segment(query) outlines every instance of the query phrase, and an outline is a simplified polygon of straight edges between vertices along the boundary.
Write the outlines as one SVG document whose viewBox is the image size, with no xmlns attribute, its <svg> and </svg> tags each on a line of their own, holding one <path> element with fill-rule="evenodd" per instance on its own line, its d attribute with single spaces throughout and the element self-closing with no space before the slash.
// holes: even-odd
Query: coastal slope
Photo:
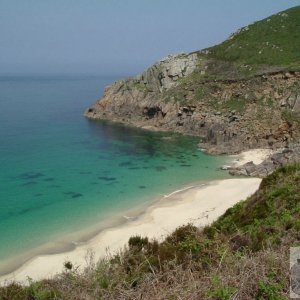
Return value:
<svg viewBox="0 0 300 300">
<path fill-rule="evenodd" d="M 280 148 L 299 141 L 300 135 L 300 60 L 299 56 L 300 40 L 300 5 L 240 29 L 221 44 L 213 47 L 187 54 L 171 55 L 153 65 L 138 76 L 119 81 L 107 87 L 103 97 L 87 110 L 85 114 L 90 119 L 104 119 L 154 130 L 174 131 L 201 137 L 201 145 L 211 153 L 235 153 L 245 150 L 259 148 Z"/>
<path fill-rule="evenodd" d="M 259 188 L 252 196 L 229 209 L 216 221 L 202 230 L 190 224 L 178 228 L 161 242 L 139 235 L 132 236 L 129 240 L 127 248 L 107 260 L 103 260 L 96 263 L 88 258 L 85 270 L 80 270 L 70 261 L 64 261 L 65 271 L 54 278 L 36 282 L 30 281 L 28 288 L 13 282 L 5 287 L 0 287 L 0 298 L 20 300 L 29 299 L 73 299 L 194 299 L 287 299 L 290 293 L 289 280 L 289 254 L 290 246 L 298 246 L 300 241 L 299 232 L 300 225 L 299 221 L 300 209 L 299 203 L 300 169 L 299 164 L 282 168 L 262 180 Z M 215 200 L 223 198 L 212 191 Z M 292 288 L 298 282 L 291 280 Z M 257 179 L 244 179 L 245 183 Z M 212 190 L 216 190 L 217 186 L 211 186 Z M 204 205 L 209 205 L 206 200 Z"/>
<path fill-rule="evenodd" d="M 64 262 L 71 261 L 81 272 L 86 267 L 87 257 L 87 253 L 93 253 L 93 257 L 95 261 L 110 255 L 114 255 L 124 248 L 130 237 L 138 235 L 159 240 L 163 240 L 169 233 L 173 231 L 182 224 L 191 223 L 196 226 L 202 227 L 211 223 L 224 213 L 229 208 L 241 200 L 246 198 L 251 195 L 258 189 L 261 179 L 257 178 L 245 179 L 230 179 L 210 182 L 208 185 L 201 184 L 197 184 L 172 193 L 166 196 L 156 203 L 149 207 L 146 211 L 139 215 L 135 215 L 133 210 L 129 215 L 127 221 L 119 225 L 101 231 L 90 240 L 84 243 L 77 245 L 74 250 L 62 253 L 37 256 L 27 262 L 21 267 L 13 272 L 0 277 L 0 284 L 14 280 L 19 282 L 26 283 L 28 277 L 37 280 L 43 279 L 55 276 L 64 270 Z"/>
</svg>

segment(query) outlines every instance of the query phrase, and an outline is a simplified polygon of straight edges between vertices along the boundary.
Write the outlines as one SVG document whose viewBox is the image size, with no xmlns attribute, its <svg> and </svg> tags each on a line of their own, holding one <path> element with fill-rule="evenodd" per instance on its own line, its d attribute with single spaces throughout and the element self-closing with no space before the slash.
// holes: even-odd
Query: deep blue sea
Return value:
<svg viewBox="0 0 300 300">
<path fill-rule="evenodd" d="M 115 81 L 119 77 L 86 77 L 82 76 L 66 77 L 61 76 L 51 77 L 32 77 L 0 77 L 0 273 L 4 273 L 4 267 L 8 261 L 17 260 L 22 255 L 67 235 L 143 204 L 148 203 L 164 194 L 170 193 L 195 181 L 203 181 L 226 177 L 227 173 L 217 170 L 227 158 L 210 156 L 201 152 L 197 145 L 199 139 L 175 134 L 155 133 L 111 123 L 90 121 L 83 116 L 84 110 L 101 96 L 105 86 Z"/>
</svg>

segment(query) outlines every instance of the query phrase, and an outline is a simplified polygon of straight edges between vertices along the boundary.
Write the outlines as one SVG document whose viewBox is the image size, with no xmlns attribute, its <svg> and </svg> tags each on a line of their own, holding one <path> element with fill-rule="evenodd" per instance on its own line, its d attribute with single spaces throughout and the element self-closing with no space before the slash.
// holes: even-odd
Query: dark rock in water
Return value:
<svg viewBox="0 0 300 300">
<path fill-rule="evenodd" d="M 183 159 L 186 158 L 182 155 L 180 155 L 175 158 L 179 159 Z"/>
<path fill-rule="evenodd" d="M 75 192 L 69 191 L 71 192 L 63 192 L 64 195 L 72 195 L 77 193 Z"/>
<path fill-rule="evenodd" d="M 84 196 L 80 193 L 76 193 L 72 195 L 72 198 L 78 198 Z"/>
<path fill-rule="evenodd" d="M 35 181 L 31 181 L 27 182 L 21 185 L 22 186 L 31 186 L 37 184 L 37 182 Z"/>
<path fill-rule="evenodd" d="M 83 196 L 83 194 L 76 192 L 63 192 L 63 194 L 71 197 L 72 198 L 78 198 Z"/>
<path fill-rule="evenodd" d="M 23 173 L 18 176 L 17 177 L 17 178 L 26 180 L 39 178 L 45 176 L 43 173 L 37 172 L 26 172 L 28 173 Z"/>
<path fill-rule="evenodd" d="M 147 187 L 143 185 L 140 185 L 139 188 L 141 189 L 145 189 Z"/>
<path fill-rule="evenodd" d="M 99 176 L 98 179 L 105 181 L 112 181 L 117 180 L 115 179 L 117 178 L 113 177 Z"/>
<path fill-rule="evenodd" d="M 119 183 L 119 181 L 111 181 L 106 184 L 107 185 L 113 185 Z"/>
<path fill-rule="evenodd" d="M 51 182 L 49 181 L 54 181 L 55 179 L 51 177 L 49 178 L 42 179 L 44 180 L 42 181 Z"/>
<path fill-rule="evenodd" d="M 46 187 L 50 188 L 58 188 L 62 186 L 59 185 L 53 184 Z"/>
<path fill-rule="evenodd" d="M 156 171 L 160 171 L 159 172 L 167 169 L 165 166 L 156 166 L 155 169 Z"/>
<path fill-rule="evenodd" d="M 23 215 L 31 211 L 33 209 L 27 208 L 22 210 L 21 210 L 16 214 L 19 215 Z"/>
<path fill-rule="evenodd" d="M 123 167 L 132 166 L 133 164 L 133 163 L 129 161 L 127 162 L 123 162 L 118 164 L 118 166 Z"/>
</svg>

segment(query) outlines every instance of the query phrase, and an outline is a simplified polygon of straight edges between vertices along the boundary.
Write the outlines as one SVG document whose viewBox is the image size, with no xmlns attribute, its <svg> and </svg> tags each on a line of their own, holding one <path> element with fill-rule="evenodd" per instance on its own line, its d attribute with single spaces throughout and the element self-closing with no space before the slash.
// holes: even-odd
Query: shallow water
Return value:
<svg viewBox="0 0 300 300">
<path fill-rule="evenodd" d="M 29 77 L 1 77 L 0 82 L 0 215 L 0 273 L 2 263 L 11 258 L 75 231 L 93 224 L 113 215 L 150 201 L 162 194 L 167 194 L 193 181 L 217 179 L 227 177 L 226 173 L 217 169 L 228 158 L 205 155 L 197 147 L 198 138 L 186 137 L 174 134 L 154 133 L 107 122 L 95 122 L 87 120 L 83 115 L 84 110 L 102 94 L 105 86 L 118 78 L 110 77 L 43 77 L 39 78 Z"/>
</svg>

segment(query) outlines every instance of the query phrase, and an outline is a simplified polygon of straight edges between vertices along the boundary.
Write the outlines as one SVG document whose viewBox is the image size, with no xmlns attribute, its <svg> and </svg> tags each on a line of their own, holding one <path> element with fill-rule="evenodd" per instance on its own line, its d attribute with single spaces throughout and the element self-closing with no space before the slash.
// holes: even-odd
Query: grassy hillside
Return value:
<svg viewBox="0 0 300 300">
<path fill-rule="evenodd" d="M 213 224 L 201 231 L 190 224 L 179 228 L 161 243 L 138 237 L 132 237 L 129 241 L 128 250 L 108 261 L 103 261 L 96 264 L 91 262 L 82 274 L 70 263 L 65 263 L 66 271 L 55 279 L 38 282 L 33 282 L 26 288 L 14 284 L 0 289 L 0 299 L 40 300 L 51 299 L 203 299 L 271 299 L 287 299 L 289 291 L 289 270 L 288 259 L 289 247 L 299 245 L 300 241 L 299 231 L 300 227 L 300 165 L 292 165 L 279 170 L 263 180 L 259 189 L 253 196 L 230 209 Z"/>
<path fill-rule="evenodd" d="M 220 60 L 231 61 L 238 61 L 247 64 L 253 65 L 260 64 L 282 66 L 299 66 L 300 62 L 300 5 L 282 12 L 243 28 L 223 43 L 209 49 L 210 57 L 216 58 Z"/>
<path fill-rule="evenodd" d="M 263 20 L 254 23 L 239 30 L 222 43 L 199 52 L 199 70 L 196 70 L 192 75 L 184 79 L 183 82 L 190 82 L 202 80 L 218 80 L 235 79 L 250 78 L 254 75 L 283 70 L 288 70 L 292 71 L 300 69 L 300 6 L 298 6 L 273 15 Z M 205 72 L 202 71 L 204 66 Z"/>
</svg>

